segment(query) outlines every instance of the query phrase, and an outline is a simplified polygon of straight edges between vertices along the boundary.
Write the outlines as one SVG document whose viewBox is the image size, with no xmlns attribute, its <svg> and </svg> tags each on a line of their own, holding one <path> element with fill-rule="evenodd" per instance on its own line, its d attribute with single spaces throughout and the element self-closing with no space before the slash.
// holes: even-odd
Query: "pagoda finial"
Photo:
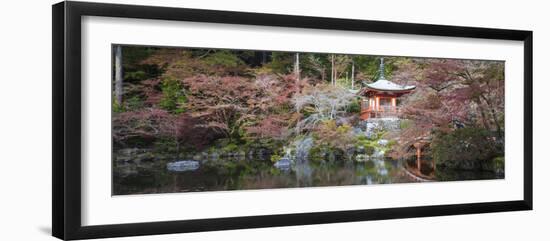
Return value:
<svg viewBox="0 0 550 241">
<path fill-rule="evenodd" d="M 385 75 L 384 62 L 384 58 L 382 57 L 380 58 L 379 73 L 379 79 L 378 77 L 379 81 L 381 79 L 385 79 Z"/>
</svg>

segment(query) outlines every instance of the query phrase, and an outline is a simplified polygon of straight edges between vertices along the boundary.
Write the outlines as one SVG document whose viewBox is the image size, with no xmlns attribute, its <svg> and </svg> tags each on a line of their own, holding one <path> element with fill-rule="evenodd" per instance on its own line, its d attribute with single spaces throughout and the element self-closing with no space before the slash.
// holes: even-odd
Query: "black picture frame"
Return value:
<svg viewBox="0 0 550 241">
<path fill-rule="evenodd" d="M 532 31 L 528 31 L 482 28 L 421 24 L 329 18 L 191 9 L 80 2 L 61 2 L 52 6 L 53 24 L 53 43 L 52 47 L 53 83 L 52 158 L 53 162 L 52 229 L 53 236 L 64 240 L 191 232 L 313 224 L 436 216 L 511 211 L 532 210 L 533 199 L 532 186 L 532 119 L 533 115 L 532 78 L 533 54 Z M 221 23 L 267 26 L 294 27 L 318 29 L 359 31 L 434 36 L 442 36 L 524 41 L 524 174 L 523 199 L 497 202 L 472 203 L 410 207 L 289 214 L 156 222 L 140 222 L 125 224 L 90 226 L 81 226 L 81 88 L 81 16 L 93 16 Z"/>
</svg>

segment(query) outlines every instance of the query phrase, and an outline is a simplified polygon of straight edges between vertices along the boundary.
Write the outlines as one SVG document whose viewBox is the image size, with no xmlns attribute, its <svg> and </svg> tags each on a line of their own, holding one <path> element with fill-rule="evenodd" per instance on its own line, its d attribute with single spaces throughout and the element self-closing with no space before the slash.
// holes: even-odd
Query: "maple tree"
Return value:
<svg viewBox="0 0 550 241">
<path fill-rule="evenodd" d="M 348 90 L 352 83 L 360 86 L 375 80 L 378 75 L 378 58 L 373 56 L 355 56 L 339 54 L 305 53 L 235 50 L 162 48 L 125 48 L 120 66 L 124 67 L 124 81 L 119 81 L 115 96 L 118 104 L 113 115 L 113 139 L 118 146 L 132 145 L 137 138 L 149 143 L 162 138 L 171 140 L 177 147 L 202 149 L 221 139 L 227 139 L 233 143 L 253 142 L 257 140 L 268 140 L 280 142 L 289 142 L 301 135 L 315 134 L 318 138 L 315 143 L 326 142 L 343 149 L 354 141 L 348 129 L 343 132 L 341 126 L 357 127 L 360 104 L 356 95 Z M 410 144 L 421 139 L 455 140 L 444 136 L 451 135 L 459 128 L 483 129 L 493 139 L 498 152 L 503 150 L 504 130 L 504 63 L 496 61 L 395 57 L 388 57 L 384 75 L 399 85 L 413 85 L 417 87 L 414 92 L 399 99 L 400 117 L 403 121 L 400 132 L 396 134 L 387 133 L 387 137 L 400 140 L 394 149 L 398 156 L 411 155 Z"/>
</svg>

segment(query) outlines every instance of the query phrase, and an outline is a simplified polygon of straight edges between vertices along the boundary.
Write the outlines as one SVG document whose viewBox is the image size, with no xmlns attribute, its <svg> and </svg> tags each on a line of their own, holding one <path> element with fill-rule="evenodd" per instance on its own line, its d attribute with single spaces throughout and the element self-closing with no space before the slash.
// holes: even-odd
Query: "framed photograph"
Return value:
<svg viewBox="0 0 550 241">
<path fill-rule="evenodd" d="M 53 6 L 53 235 L 61 239 L 79 239 L 313 224 L 524 210 L 532 210 L 532 31 L 527 31 L 300 16 L 79 2 L 61 2 Z"/>
</svg>

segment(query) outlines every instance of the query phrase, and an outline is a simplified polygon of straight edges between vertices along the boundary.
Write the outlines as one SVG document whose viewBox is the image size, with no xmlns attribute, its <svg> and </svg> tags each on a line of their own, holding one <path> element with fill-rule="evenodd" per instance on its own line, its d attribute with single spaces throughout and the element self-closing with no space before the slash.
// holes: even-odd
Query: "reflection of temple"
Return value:
<svg viewBox="0 0 550 241">
<path fill-rule="evenodd" d="M 362 96 L 361 111 L 361 119 L 366 120 L 370 118 L 397 117 L 399 113 L 398 100 L 399 97 L 410 92 L 415 89 L 415 86 L 405 86 L 397 84 L 385 79 L 384 72 L 384 59 L 381 58 L 378 76 L 378 78 L 374 83 L 368 84 L 359 91 L 358 95 Z"/>
</svg>

